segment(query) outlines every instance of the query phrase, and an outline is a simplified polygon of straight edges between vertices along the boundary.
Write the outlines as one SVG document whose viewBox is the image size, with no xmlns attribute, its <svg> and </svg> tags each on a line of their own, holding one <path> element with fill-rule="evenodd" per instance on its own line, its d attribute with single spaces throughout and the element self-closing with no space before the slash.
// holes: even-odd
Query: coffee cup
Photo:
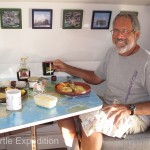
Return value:
<svg viewBox="0 0 150 150">
<path fill-rule="evenodd" d="M 17 89 L 9 89 L 11 90 L 6 90 L 6 109 L 9 110 L 13 111 L 18 110 L 20 110 L 22 108 L 21 95 L 21 91 Z"/>
<path fill-rule="evenodd" d="M 53 75 L 55 70 L 53 68 L 53 62 L 51 61 L 45 61 L 43 62 L 42 63 L 43 75 L 47 76 L 50 75 L 50 76 Z"/>
</svg>

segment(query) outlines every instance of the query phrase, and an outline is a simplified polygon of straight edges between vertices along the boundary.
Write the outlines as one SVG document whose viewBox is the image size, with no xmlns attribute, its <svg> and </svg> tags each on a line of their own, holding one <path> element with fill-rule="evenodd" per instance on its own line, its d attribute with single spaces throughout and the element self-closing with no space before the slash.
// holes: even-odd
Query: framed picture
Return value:
<svg viewBox="0 0 150 150">
<path fill-rule="evenodd" d="M 91 28 L 92 29 L 109 29 L 110 22 L 111 18 L 112 11 L 93 11 L 92 17 Z"/>
<path fill-rule="evenodd" d="M 22 29 L 22 18 L 21 9 L 16 9 L 6 8 L 2 8 L 1 10 L 0 8 L 1 18 L 1 28 L 4 29 Z"/>
<path fill-rule="evenodd" d="M 134 11 L 120 11 L 120 13 L 128 13 L 133 15 L 138 16 L 138 12 Z"/>
<path fill-rule="evenodd" d="M 51 9 L 32 9 L 32 29 L 52 29 L 52 20 L 53 10 Z"/>
<path fill-rule="evenodd" d="M 83 10 L 63 10 L 63 29 L 81 29 L 82 27 L 83 12 Z"/>
</svg>

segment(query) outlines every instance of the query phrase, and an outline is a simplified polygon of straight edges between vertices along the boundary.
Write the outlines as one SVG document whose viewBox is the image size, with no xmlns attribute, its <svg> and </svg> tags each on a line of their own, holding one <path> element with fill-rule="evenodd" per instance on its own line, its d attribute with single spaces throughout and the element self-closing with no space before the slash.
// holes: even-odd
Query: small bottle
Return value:
<svg viewBox="0 0 150 150">
<path fill-rule="evenodd" d="M 28 79 L 30 76 L 30 70 L 26 63 L 27 57 L 25 57 L 21 58 L 21 60 L 20 65 L 18 69 L 17 74 L 18 81 L 28 81 Z"/>
<path fill-rule="evenodd" d="M 56 81 L 57 79 L 58 78 L 54 75 L 51 76 L 51 81 Z"/>
</svg>

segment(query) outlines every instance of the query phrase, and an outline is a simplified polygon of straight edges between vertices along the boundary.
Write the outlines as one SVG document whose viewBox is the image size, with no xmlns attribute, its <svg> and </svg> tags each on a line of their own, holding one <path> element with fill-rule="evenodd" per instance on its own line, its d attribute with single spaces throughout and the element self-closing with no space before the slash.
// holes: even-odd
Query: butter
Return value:
<svg viewBox="0 0 150 150">
<path fill-rule="evenodd" d="M 34 98 L 35 104 L 39 106 L 47 108 L 51 108 L 55 107 L 58 100 L 57 97 L 53 96 L 49 94 L 37 94 L 39 95 L 35 95 Z"/>
</svg>

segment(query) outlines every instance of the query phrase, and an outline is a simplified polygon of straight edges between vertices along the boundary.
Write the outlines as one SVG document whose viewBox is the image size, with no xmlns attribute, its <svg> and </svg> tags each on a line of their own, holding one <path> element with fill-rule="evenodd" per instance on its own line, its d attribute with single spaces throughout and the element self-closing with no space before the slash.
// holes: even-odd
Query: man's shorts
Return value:
<svg viewBox="0 0 150 150">
<path fill-rule="evenodd" d="M 134 134 L 138 133 L 145 132 L 149 126 L 150 125 L 147 125 L 138 115 L 135 115 L 131 116 L 131 122 L 132 122 L 130 127 L 127 131 L 126 134 Z M 104 105 L 108 105 L 104 102 L 104 98 L 101 96 L 98 97 L 103 101 Z"/>
<path fill-rule="evenodd" d="M 145 132 L 149 125 L 148 125 L 138 116 L 137 115 L 129 116 L 129 120 L 128 118 L 126 119 L 130 121 L 125 123 L 127 124 L 126 125 L 124 124 L 123 123 L 124 127 L 122 125 L 122 129 L 117 130 L 119 129 L 116 128 L 115 130 L 115 126 L 112 123 L 108 121 L 108 124 L 107 121 L 105 124 L 105 120 L 106 121 L 108 120 L 103 118 L 107 115 L 102 116 L 104 115 L 101 112 L 101 110 L 97 111 L 95 111 L 81 115 L 80 115 L 79 119 L 80 118 L 82 122 L 81 122 L 83 129 L 87 136 L 89 136 L 94 132 L 100 132 L 109 136 L 115 137 L 124 138 L 126 134 L 134 134 L 142 132 Z M 100 98 L 102 101 L 104 100 L 100 97 Z M 107 105 L 105 102 L 104 105 Z M 110 125 L 110 127 L 108 127 L 109 125 Z"/>
</svg>

